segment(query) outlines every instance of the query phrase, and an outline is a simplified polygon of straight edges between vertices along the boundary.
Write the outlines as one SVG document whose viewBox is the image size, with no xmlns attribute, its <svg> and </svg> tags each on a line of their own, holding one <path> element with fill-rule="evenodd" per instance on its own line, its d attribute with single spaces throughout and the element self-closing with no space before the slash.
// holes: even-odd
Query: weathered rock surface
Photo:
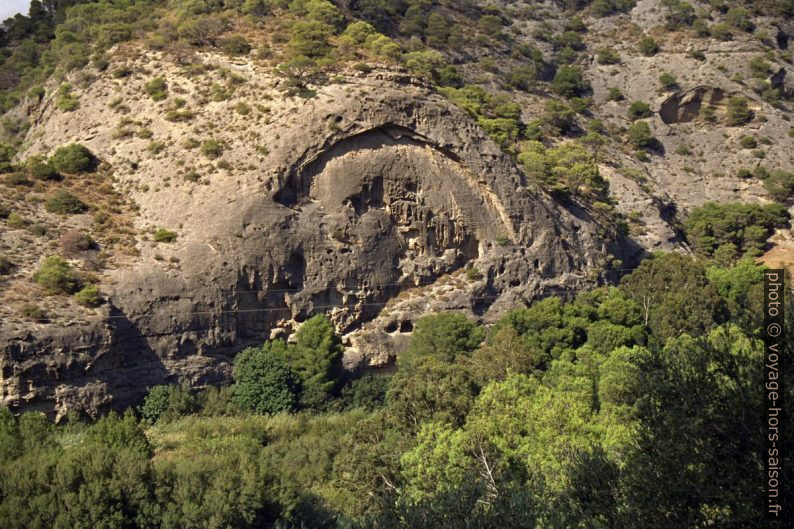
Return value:
<svg viewBox="0 0 794 529">
<path fill-rule="evenodd" d="M 584 286 L 603 265 L 610 242 L 600 238 L 586 211 L 565 209 L 526 181 L 513 164 L 464 113 L 414 79 L 393 71 L 362 75 L 320 88 L 313 99 L 281 98 L 271 78 L 250 65 L 229 65 L 248 81 L 245 97 L 269 99 L 274 107 L 267 123 L 228 117 L 230 103 L 206 107 L 194 123 L 182 126 L 165 123 L 153 102 L 131 96 L 143 79 L 120 86 L 106 79 L 93 83 L 91 102 L 68 117 L 46 105 L 31 136 L 29 154 L 49 151 L 56 145 L 78 140 L 115 168 L 116 186 L 130 193 L 140 207 L 139 228 L 162 226 L 177 230 L 179 240 L 171 245 L 142 244 L 140 258 L 107 273 L 108 304 L 79 325 L 0 323 L 2 404 L 63 414 L 68 408 L 93 413 L 104 406 L 124 406 L 141 397 L 149 386 L 180 378 L 199 385 L 228 378 L 230 354 L 271 337 L 288 335 L 307 316 L 326 311 L 347 340 L 346 364 L 351 368 L 387 364 L 406 339 L 416 318 L 432 310 L 455 309 L 486 320 L 525 299 Z M 209 177 L 204 186 L 174 181 L 153 193 L 150 189 L 175 173 L 176 143 L 192 131 L 211 129 L 226 145 L 226 159 L 249 163 L 243 171 Z M 128 164 L 139 146 L 109 140 L 113 132 L 109 99 L 124 93 L 134 115 L 153 116 L 147 126 L 168 143 L 167 157 Z M 267 137 L 269 155 L 258 159 L 252 137 Z M 198 89 L 190 79 L 172 83 L 188 96 Z"/>
</svg>

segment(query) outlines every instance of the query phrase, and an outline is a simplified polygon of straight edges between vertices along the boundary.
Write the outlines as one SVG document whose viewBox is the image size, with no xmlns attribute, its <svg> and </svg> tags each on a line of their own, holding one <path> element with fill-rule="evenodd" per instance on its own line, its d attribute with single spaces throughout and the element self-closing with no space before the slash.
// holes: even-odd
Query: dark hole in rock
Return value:
<svg viewBox="0 0 794 529">
<path fill-rule="evenodd" d="M 397 329 L 397 323 L 394 321 L 390 321 L 385 328 L 385 332 L 390 333 L 395 332 Z"/>
<path fill-rule="evenodd" d="M 788 35 L 781 31 L 779 31 L 776 36 L 776 39 L 778 47 L 783 50 L 788 50 L 788 43 L 789 39 Z"/>
<path fill-rule="evenodd" d="M 403 321 L 400 323 L 400 327 L 399 329 L 401 333 L 408 333 L 412 332 L 413 328 L 412 322 L 405 320 L 407 321 Z"/>
</svg>

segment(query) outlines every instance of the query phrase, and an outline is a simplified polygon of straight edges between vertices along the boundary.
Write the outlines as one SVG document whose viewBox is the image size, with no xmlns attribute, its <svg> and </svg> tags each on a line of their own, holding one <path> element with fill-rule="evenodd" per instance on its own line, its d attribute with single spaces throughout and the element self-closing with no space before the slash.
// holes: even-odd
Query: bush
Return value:
<svg viewBox="0 0 794 529">
<path fill-rule="evenodd" d="M 96 159 L 89 149 L 79 144 L 72 144 L 57 149 L 49 161 L 50 165 L 58 172 L 72 174 L 93 171 L 96 165 Z"/>
<path fill-rule="evenodd" d="M 91 249 L 95 243 L 91 237 L 86 234 L 76 230 L 67 230 L 61 235 L 59 243 L 64 256 L 71 257 L 76 256 Z"/>
<path fill-rule="evenodd" d="M 239 353 L 234 360 L 234 372 L 233 401 L 242 408 L 260 414 L 273 414 L 293 411 L 296 407 L 300 381 L 299 377 L 287 364 L 285 359 L 286 343 L 279 341 L 265 343 L 260 349 L 248 348 Z"/>
<path fill-rule="evenodd" d="M 794 172 L 789 172 L 781 170 L 776 170 L 764 179 L 764 187 L 773 199 L 782 202 L 794 197 Z"/>
<path fill-rule="evenodd" d="M 385 402 L 385 397 L 388 390 L 391 377 L 382 375 L 372 374 L 366 374 L 360 378 L 353 380 L 341 390 L 340 399 L 344 407 L 350 409 L 361 408 L 373 410 L 383 406 Z"/>
<path fill-rule="evenodd" d="M 644 55 L 649 57 L 654 55 L 659 52 L 659 47 L 655 40 L 651 37 L 646 36 L 640 39 L 638 43 L 638 48 L 640 52 Z"/>
<path fill-rule="evenodd" d="M 654 147 L 656 140 L 652 134 L 648 123 L 644 121 L 636 121 L 629 127 L 627 132 L 630 144 L 631 143 L 635 148 L 642 149 Z"/>
<path fill-rule="evenodd" d="M 311 58 L 320 58 L 324 56 L 329 52 L 330 48 L 328 41 L 332 33 L 332 28 L 325 23 L 314 21 L 303 21 L 301 20 L 294 23 L 291 29 L 290 38 L 287 47 L 292 57 L 303 56 Z"/>
<path fill-rule="evenodd" d="M 77 303 L 85 307 L 94 308 L 99 306 L 104 302 L 98 287 L 93 285 L 90 285 L 85 287 L 76 293 L 75 294 L 75 299 Z"/>
<path fill-rule="evenodd" d="M 203 155 L 210 159 L 214 159 L 218 158 L 223 155 L 224 147 L 222 143 L 217 140 L 211 139 L 203 142 L 201 145 L 200 149 Z"/>
<path fill-rule="evenodd" d="M 163 77 L 156 77 L 144 85 L 145 92 L 155 101 L 164 101 L 168 96 L 168 85 L 166 81 Z"/>
<path fill-rule="evenodd" d="M 57 108 L 65 112 L 70 112 L 79 108 L 79 98 L 72 93 L 72 87 L 67 84 L 62 84 L 57 91 L 56 106 Z"/>
<path fill-rule="evenodd" d="M 45 204 L 45 209 L 49 212 L 64 215 L 85 213 L 88 209 L 88 206 L 78 198 L 67 191 L 62 190 L 55 193 Z"/>
<path fill-rule="evenodd" d="M 52 295 L 61 293 L 68 294 L 75 292 L 78 286 L 78 281 L 70 264 L 63 259 L 57 256 L 51 256 L 44 259 L 33 276 L 34 282 L 44 287 L 47 293 Z"/>
<path fill-rule="evenodd" d="M 752 136 L 743 136 L 740 141 L 742 148 L 747 149 L 755 149 L 758 144 L 756 138 Z"/>
<path fill-rule="evenodd" d="M 635 120 L 650 117 L 652 113 L 649 104 L 641 101 L 633 101 L 628 110 L 628 115 L 630 119 Z"/>
<path fill-rule="evenodd" d="M 26 304 L 22 306 L 20 310 L 20 314 L 26 319 L 38 322 L 44 322 L 48 320 L 48 315 L 46 311 L 35 305 Z"/>
<path fill-rule="evenodd" d="M 615 87 L 610 87 L 608 91 L 608 100 L 613 101 L 620 101 L 624 99 L 624 97 L 622 93 L 619 88 Z"/>
<path fill-rule="evenodd" d="M 676 78 L 672 75 L 666 72 L 665 72 L 660 75 L 659 80 L 663 87 L 669 90 L 671 90 L 677 87 L 677 82 Z"/>
<path fill-rule="evenodd" d="M 28 164 L 28 168 L 32 176 L 39 180 L 52 181 L 56 181 L 61 179 L 61 176 L 57 170 L 49 163 L 36 159 Z"/>
<path fill-rule="evenodd" d="M 565 97 L 571 97 L 580 96 L 591 89 L 590 83 L 584 79 L 581 69 L 574 66 L 562 65 L 556 72 L 552 81 L 552 91 Z"/>
<path fill-rule="evenodd" d="M 245 55 L 249 54 L 252 48 L 251 44 L 241 35 L 235 35 L 225 39 L 222 43 L 221 48 L 225 53 L 231 55 Z"/>
<path fill-rule="evenodd" d="M 730 126 L 735 126 L 747 123 L 752 119 L 753 115 L 752 111 L 749 109 L 747 101 L 745 98 L 739 96 L 735 96 L 728 99 L 726 118 L 726 124 Z"/>
<path fill-rule="evenodd" d="M 712 37 L 720 40 L 727 41 L 732 39 L 732 33 L 730 27 L 727 25 L 722 23 L 711 25 L 709 30 Z"/>
<path fill-rule="evenodd" d="M 4 183 L 9 186 L 20 187 L 32 187 L 34 183 L 23 173 L 17 172 L 6 174 L 4 179 Z"/>
<path fill-rule="evenodd" d="M 173 242 L 177 239 L 177 234 L 164 228 L 158 228 L 153 235 L 154 240 L 157 242 L 163 242 L 168 243 Z"/>
<path fill-rule="evenodd" d="M 16 150 L 11 146 L 5 143 L 0 142 L 0 173 L 5 172 L 11 171 L 13 167 L 12 160 L 16 154 Z"/>
<path fill-rule="evenodd" d="M 597 60 L 599 64 L 607 65 L 612 64 L 619 64 L 621 61 L 620 55 L 612 48 L 603 48 L 598 51 L 597 56 Z"/>
<path fill-rule="evenodd" d="M 728 10 L 725 17 L 726 23 L 735 28 L 748 32 L 752 31 L 754 26 L 751 21 L 749 12 L 744 7 L 733 7 Z"/>
<path fill-rule="evenodd" d="M 137 409 L 142 420 L 148 424 L 152 425 L 159 421 L 172 421 L 195 412 L 199 410 L 199 403 L 187 386 L 166 385 L 152 387 L 145 398 L 143 404 Z"/>
</svg>

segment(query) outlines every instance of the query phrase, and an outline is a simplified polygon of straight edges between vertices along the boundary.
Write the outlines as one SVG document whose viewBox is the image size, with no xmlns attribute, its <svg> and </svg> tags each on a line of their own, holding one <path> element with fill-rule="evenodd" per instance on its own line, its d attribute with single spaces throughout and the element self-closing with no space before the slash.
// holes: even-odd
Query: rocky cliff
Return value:
<svg viewBox="0 0 794 529">
<path fill-rule="evenodd" d="M 287 337 L 306 316 L 326 311 L 346 338 L 348 368 L 387 365 L 421 314 L 451 308 L 485 320 L 522 301 L 587 285 L 604 265 L 611 238 L 600 236 L 586 209 L 563 207 L 525 179 L 506 155 L 462 112 L 415 78 L 393 70 L 346 74 L 308 98 L 282 96 L 277 79 L 249 62 L 208 56 L 213 69 L 198 77 L 162 61 L 171 91 L 182 94 L 186 109 L 202 109 L 190 123 L 169 122 L 167 105 L 141 95 L 151 76 L 139 73 L 121 81 L 105 76 L 79 96 L 84 102 L 78 110 L 64 114 L 47 99 L 31 110 L 37 125 L 30 133 L 27 155 L 46 154 L 64 143 L 80 142 L 95 152 L 114 187 L 133 200 L 139 255 L 119 256 L 101 275 L 108 303 L 95 311 L 71 305 L 51 309 L 49 322 L 33 324 L 16 318 L 7 305 L 0 327 L 3 404 L 61 414 L 72 408 L 92 414 L 105 405 L 123 406 L 141 397 L 149 386 L 181 378 L 196 384 L 220 381 L 229 375 L 229 354 L 273 336 Z M 222 146 L 224 163 L 200 165 L 188 144 L 194 136 L 211 137 Z M 207 101 L 202 94 L 234 74 L 235 95 L 222 103 Z M 147 128 L 162 148 L 150 156 L 152 139 L 118 133 L 122 128 Z M 177 241 L 163 244 L 148 240 L 154 227 L 174 230 Z M 122 64 L 132 69 L 158 63 L 158 56 L 145 56 Z M 249 115 L 233 112 L 240 101 L 258 108 Z M 113 102 L 120 97 L 129 108 L 120 116 Z M 188 171 L 201 177 L 179 178 Z"/>
</svg>

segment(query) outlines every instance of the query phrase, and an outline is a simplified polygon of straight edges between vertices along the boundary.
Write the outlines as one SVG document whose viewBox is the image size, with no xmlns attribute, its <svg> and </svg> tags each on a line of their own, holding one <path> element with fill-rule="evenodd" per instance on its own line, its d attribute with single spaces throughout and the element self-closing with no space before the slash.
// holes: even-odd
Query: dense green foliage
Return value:
<svg viewBox="0 0 794 529">
<path fill-rule="evenodd" d="M 435 314 L 418 320 L 409 349 L 399 357 L 396 374 L 363 377 L 335 392 L 329 386 L 339 343 L 326 317 L 308 319 L 294 345 L 275 340 L 240 353 L 235 360 L 235 386 L 196 394 L 183 386 L 152 387 L 136 417 L 111 414 L 93 424 L 76 423 L 55 427 L 41 415 L 29 412 L 17 418 L 0 408 L 0 524 L 4 527 L 207 527 L 428 528 L 619 527 L 748 527 L 762 524 L 756 500 L 764 494 L 760 471 L 764 450 L 762 419 L 762 345 L 759 340 L 762 269 L 746 259 L 724 266 L 677 254 L 658 254 L 645 261 L 616 287 L 597 288 L 568 301 L 553 297 L 510 311 L 488 331 L 458 314 Z M 325 395 L 327 407 L 343 411 L 277 413 L 301 407 L 301 381 Z M 788 399 L 792 381 L 785 380 Z"/>
<path fill-rule="evenodd" d="M 48 294 L 55 294 L 64 293 L 69 294 L 74 292 L 78 286 L 78 282 L 74 272 L 70 264 L 63 259 L 57 256 L 51 256 L 44 259 L 33 276 L 34 282 L 44 287 Z"/>
<path fill-rule="evenodd" d="M 235 358 L 234 374 L 235 382 L 233 393 L 235 403 L 244 409 L 261 414 L 272 414 L 296 409 L 300 380 L 297 375 L 289 366 L 285 358 L 287 346 L 283 341 L 266 342 L 261 348 L 248 348 L 239 353 Z"/>
<path fill-rule="evenodd" d="M 709 202 L 691 212 L 684 221 L 684 228 L 688 238 L 697 252 L 703 255 L 716 258 L 722 262 L 731 261 L 740 256 L 758 256 L 767 244 L 767 240 L 775 229 L 786 225 L 790 217 L 784 206 L 776 204 L 760 205 L 756 204 L 722 203 Z"/>
<path fill-rule="evenodd" d="M 78 214 L 86 212 L 88 210 L 88 206 L 77 197 L 69 192 L 64 190 L 62 190 L 57 192 L 48 199 L 45 205 L 45 209 L 49 212 L 63 215 Z"/>
<path fill-rule="evenodd" d="M 78 173 L 91 171 L 95 167 L 96 159 L 89 149 L 82 145 L 78 144 L 72 144 L 57 149 L 50 159 L 49 164 L 57 171 L 67 173 Z"/>
</svg>

